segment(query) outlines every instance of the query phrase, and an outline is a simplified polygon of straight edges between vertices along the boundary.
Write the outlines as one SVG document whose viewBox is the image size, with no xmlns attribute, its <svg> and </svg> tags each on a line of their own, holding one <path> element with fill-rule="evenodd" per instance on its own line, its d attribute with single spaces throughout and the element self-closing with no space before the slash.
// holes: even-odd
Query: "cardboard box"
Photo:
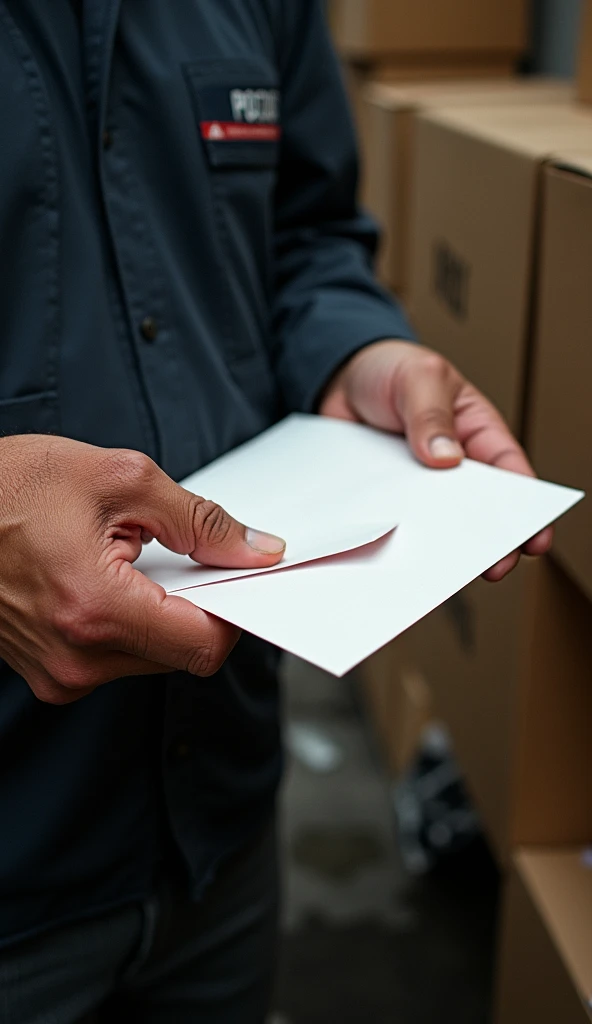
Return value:
<svg viewBox="0 0 592 1024">
<path fill-rule="evenodd" d="M 592 1019 L 592 869 L 584 850 L 521 851 L 516 855 L 505 898 L 495 1024 L 588 1024 Z"/>
<path fill-rule="evenodd" d="M 412 200 L 409 307 L 421 341 L 445 354 L 471 381 L 493 400 L 516 433 L 522 437 L 528 348 L 530 336 L 541 171 L 547 159 L 565 147 L 586 148 L 592 145 L 592 116 L 582 106 L 536 105 L 459 108 L 423 113 L 415 119 L 415 180 Z"/>
<path fill-rule="evenodd" d="M 538 472 L 548 478 L 573 483 L 592 494 L 592 401 L 590 395 L 592 376 L 592 145 L 588 155 L 566 153 L 544 171 L 541 244 L 532 387 L 526 445 Z M 592 538 L 590 502 L 590 498 L 557 524 L 554 552 L 569 573 L 592 599 Z"/>
<path fill-rule="evenodd" d="M 406 634 L 414 666 L 424 675 L 433 697 L 435 715 L 447 725 L 452 737 L 456 755 L 498 860 L 504 864 L 517 846 L 592 842 L 592 743 L 589 735 L 592 718 L 592 606 L 551 559 L 523 560 L 514 573 L 495 586 L 480 579 L 415 626 Z"/>
<path fill-rule="evenodd" d="M 363 94 L 370 81 L 381 83 L 423 83 L 435 81 L 467 79 L 480 81 L 486 79 L 501 82 L 509 80 L 515 71 L 515 58 L 507 55 L 462 55 L 448 54 L 426 59 L 412 54 L 401 56 L 396 62 L 384 61 L 371 63 L 346 60 L 342 62 L 342 72 L 356 127 L 361 158 L 360 193 L 363 203 L 366 195 L 365 182 L 367 159 L 372 147 L 368 134 L 368 119 L 364 111 Z"/>
<path fill-rule="evenodd" d="M 413 666 L 410 659 L 406 635 L 402 635 L 367 660 L 359 669 L 364 698 L 371 724 L 389 772 L 397 776 L 409 765 L 417 749 L 423 730 L 431 718 L 431 696 L 425 679 Z"/>
<path fill-rule="evenodd" d="M 516 77 L 516 61 L 511 55 L 481 54 L 444 54 L 431 58 L 423 58 L 420 54 L 401 55 L 397 60 L 368 61 L 342 60 L 342 68 L 347 90 L 353 108 L 356 113 L 361 110 L 363 89 L 371 82 L 389 84 L 421 84 L 456 80 L 480 81 L 484 79 L 503 82 Z"/>
<path fill-rule="evenodd" d="M 492 52 L 521 53 L 527 48 L 529 21 L 527 0 L 453 0 L 444 3 L 440 0 L 329 0 L 329 19 L 337 47 L 346 56 L 356 58 L 385 56 L 412 52 L 427 55 L 443 51 L 462 52 Z"/>
<path fill-rule="evenodd" d="M 592 0 L 583 0 L 582 23 L 581 35 L 579 47 L 577 80 L 578 98 L 584 103 L 592 103 Z"/>
<path fill-rule="evenodd" d="M 357 99 L 357 118 L 362 131 L 362 149 L 364 172 L 363 202 L 383 227 L 384 238 L 379 257 L 378 270 L 381 280 L 400 294 L 405 294 L 408 289 L 409 214 L 414 173 L 414 132 L 415 116 L 422 111 L 448 107 L 564 103 L 574 101 L 574 86 L 566 81 L 540 78 L 498 79 L 450 80 L 435 83 L 391 84 L 372 82 L 359 89 Z"/>
<path fill-rule="evenodd" d="M 359 134 L 363 133 L 365 118 L 363 114 L 363 92 L 370 82 L 389 84 L 421 84 L 454 80 L 480 81 L 486 79 L 496 83 L 507 81 L 515 75 L 516 60 L 509 55 L 484 54 L 443 54 L 431 59 L 412 54 L 400 56 L 396 61 L 363 62 L 344 60 L 342 66 L 344 80 Z"/>
</svg>

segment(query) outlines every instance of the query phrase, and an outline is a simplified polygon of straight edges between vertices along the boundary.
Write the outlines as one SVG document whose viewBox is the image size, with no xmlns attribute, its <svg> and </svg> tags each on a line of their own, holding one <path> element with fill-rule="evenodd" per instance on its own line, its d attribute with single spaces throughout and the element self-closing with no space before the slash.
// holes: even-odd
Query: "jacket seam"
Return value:
<svg viewBox="0 0 592 1024">
<path fill-rule="evenodd" d="M 55 426 L 58 433 L 61 426 L 61 411 L 59 399 L 59 375 L 58 371 L 60 327 L 60 303 L 59 299 L 61 271 L 62 248 L 60 243 L 59 174 L 57 154 L 48 99 L 37 64 L 23 36 L 10 13 L 2 2 L 0 6 L 0 16 L 25 75 L 32 104 L 40 140 L 43 171 L 43 183 L 36 206 L 47 214 L 47 228 L 50 244 L 44 267 L 47 284 L 48 313 L 46 322 L 49 340 L 46 363 L 46 390 L 58 393 L 55 412 L 56 416 Z"/>
</svg>

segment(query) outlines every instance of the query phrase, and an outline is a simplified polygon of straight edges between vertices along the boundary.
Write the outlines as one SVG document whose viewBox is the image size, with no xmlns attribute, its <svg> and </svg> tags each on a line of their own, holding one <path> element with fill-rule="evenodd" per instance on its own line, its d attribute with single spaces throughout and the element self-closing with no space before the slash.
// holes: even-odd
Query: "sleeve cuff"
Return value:
<svg viewBox="0 0 592 1024">
<path fill-rule="evenodd" d="M 277 370 L 287 411 L 314 412 L 323 390 L 340 367 L 359 350 L 375 342 L 390 339 L 416 341 L 415 336 L 401 308 L 387 298 L 383 300 L 377 296 L 368 296 L 342 291 L 329 309 L 326 302 L 319 300 L 316 315 L 304 317 L 292 335 L 288 353 L 284 353 Z"/>
</svg>

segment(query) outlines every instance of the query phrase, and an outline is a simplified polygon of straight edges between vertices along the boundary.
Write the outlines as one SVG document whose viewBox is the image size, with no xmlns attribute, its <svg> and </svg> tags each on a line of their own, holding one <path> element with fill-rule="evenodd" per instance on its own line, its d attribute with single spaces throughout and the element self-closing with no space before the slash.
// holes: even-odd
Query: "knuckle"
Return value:
<svg viewBox="0 0 592 1024">
<path fill-rule="evenodd" d="M 228 538 L 232 527 L 232 520 L 223 508 L 215 502 L 196 498 L 193 509 L 193 519 L 195 536 L 199 536 L 203 543 L 209 546 L 223 546 Z"/>
<path fill-rule="evenodd" d="M 112 485 L 134 490 L 141 488 L 149 482 L 153 476 L 156 467 L 154 462 L 146 455 L 139 451 L 124 449 L 117 449 L 109 453 L 108 471 Z"/>
<path fill-rule="evenodd" d="M 447 433 L 450 427 L 451 414 L 440 408 L 434 407 L 422 411 L 417 414 L 416 421 L 416 427 L 426 432 L 432 432 L 443 431 Z"/>
<path fill-rule="evenodd" d="M 221 644 L 218 643 L 213 632 L 205 637 L 197 648 L 193 651 L 188 664 L 188 670 L 191 674 L 202 677 L 209 677 L 215 674 L 221 667 L 225 659 L 225 652 Z"/>
<path fill-rule="evenodd" d="M 196 676 L 207 677 L 214 674 L 216 670 L 214 666 L 215 662 L 213 654 L 213 648 L 208 645 L 200 645 L 199 649 L 196 649 L 191 655 L 188 662 L 187 671 L 191 674 Z"/>
<path fill-rule="evenodd" d="M 452 374 L 453 370 L 451 365 L 446 358 L 434 351 L 427 349 L 423 355 L 422 368 L 422 372 L 436 378 L 446 378 Z"/>
</svg>

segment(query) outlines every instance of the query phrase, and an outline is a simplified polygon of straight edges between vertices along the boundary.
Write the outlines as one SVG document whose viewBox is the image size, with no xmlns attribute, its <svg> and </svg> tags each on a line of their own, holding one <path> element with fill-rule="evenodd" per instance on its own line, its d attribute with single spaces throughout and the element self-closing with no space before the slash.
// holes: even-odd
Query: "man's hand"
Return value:
<svg viewBox="0 0 592 1024">
<path fill-rule="evenodd" d="M 268 567 L 280 561 L 285 547 L 280 539 L 245 528 L 214 503 L 190 494 L 167 477 L 150 459 L 134 451 L 101 449 L 62 438 L 30 435 L 0 439 L 0 656 L 26 679 L 34 693 L 43 701 L 58 704 L 74 701 L 105 682 L 121 677 L 181 669 L 204 677 L 218 670 L 238 639 L 240 631 L 163 590 L 132 567 L 144 541 L 154 537 L 170 549 L 210 565 L 232 567 Z"/>
<path fill-rule="evenodd" d="M 493 405 L 475 388 L 466 381 L 447 360 L 431 350 L 404 341 L 385 341 L 369 345 L 351 358 L 330 383 L 322 399 L 319 411 L 323 415 L 363 422 L 375 427 L 406 435 L 416 457 L 430 467 L 448 468 L 457 465 L 465 454 L 473 459 L 511 471 L 533 476 L 533 471 L 522 449 Z M 547 528 L 523 546 L 528 555 L 541 555 L 549 549 L 552 539 L 552 528 Z M 514 551 L 485 574 L 486 579 L 497 581 L 513 569 L 519 561 L 520 553 Z"/>
</svg>

